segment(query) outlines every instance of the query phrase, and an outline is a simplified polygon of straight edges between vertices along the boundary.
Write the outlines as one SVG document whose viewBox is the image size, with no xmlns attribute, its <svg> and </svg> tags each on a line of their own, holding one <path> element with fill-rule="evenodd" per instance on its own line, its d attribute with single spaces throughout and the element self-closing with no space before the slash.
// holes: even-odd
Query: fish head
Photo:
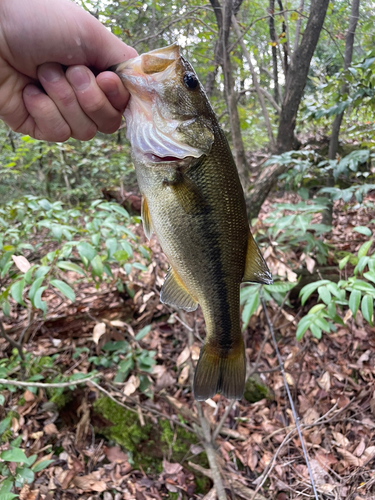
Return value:
<svg viewBox="0 0 375 500">
<path fill-rule="evenodd" d="M 149 161 L 157 163 L 161 161 L 178 161 L 189 157 L 196 158 L 209 154 L 214 140 L 214 126 L 216 122 L 213 111 L 195 72 L 190 63 L 180 55 L 179 46 L 175 44 L 170 46 L 143 54 L 118 65 L 115 70 L 130 93 L 131 97 L 125 115 L 127 126 L 127 136 L 131 143 L 134 155 L 141 155 Z"/>
</svg>

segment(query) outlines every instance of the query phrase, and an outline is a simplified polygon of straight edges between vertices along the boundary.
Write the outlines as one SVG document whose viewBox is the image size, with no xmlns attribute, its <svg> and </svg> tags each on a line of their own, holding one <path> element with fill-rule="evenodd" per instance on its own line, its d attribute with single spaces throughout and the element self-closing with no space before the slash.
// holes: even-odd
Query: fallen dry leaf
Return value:
<svg viewBox="0 0 375 500">
<path fill-rule="evenodd" d="M 36 398 L 36 397 L 31 391 L 27 390 L 24 393 L 24 395 L 25 401 L 30 402 L 34 401 Z"/>
<path fill-rule="evenodd" d="M 337 450 L 339 453 L 344 459 L 350 465 L 358 467 L 362 465 L 363 461 L 363 460 L 356 457 L 351 453 L 347 450 L 339 448 L 337 448 Z"/>
<path fill-rule="evenodd" d="M 49 423 L 44 426 L 43 430 L 46 435 L 51 435 L 58 434 L 58 430 L 55 424 L 53 423 Z"/>
<path fill-rule="evenodd" d="M 105 334 L 106 330 L 106 324 L 103 322 L 99 323 L 97 323 L 94 327 L 93 332 L 93 336 L 92 338 L 94 342 L 98 345 L 100 337 Z"/>
<path fill-rule="evenodd" d="M 178 379 L 178 383 L 182 385 L 187 381 L 189 377 L 189 373 L 190 369 L 189 365 L 185 365 L 182 370 L 180 374 Z"/>
<path fill-rule="evenodd" d="M 128 457 L 126 453 L 123 452 L 119 446 L 109 447 L 104 446 L 103 450 L 107 458 L 110 462 L 117 463 L 125 463 L 128 461 Z"/>
<path fill-rule="evenodd" d="M 317 381 L 320 387 L 327 392 L 329 392 L 331 387 L 330 375 L 328 371 L 326 371 Z"/>
<path fill-rule="evenodd" d="M 342 448 L 346 448 L 349 444 L 350 442 L 342 433 L 338 432 L 332 431 L 333 436 L 337 444 Z"/>
<path fill-rule="evenodd" d="M 182 471 L 183 468 L 182 465 L 181 465 L 177 463 L 171 463 L 164 459 L 163 462 L 163 472 L 169 475 L 172 475 L 177 474 Z"/>
<path fill-rule="evenodd" d="M 88 492 L 92 491 L 97 492 L 102 492 L 106 491 L 107 487 L 106 483 L 102 480 L 99 479 L 99 470 L 85 476 L 77 476 L 73 479 L 73 483 L 76 487 L 81 489 L 85 492 Z"/>
<path fill-rule="evenodd" d="M 176 361 L 176 366 L 178 367 L 187 361 L 190 356 L 190 351 L 189 346 L 186 346 L 183 350 L 179 355 Z"/>
<path fill-rule="evenodd" d="M 23 256 L 18 256 L 12 255 L 12 258 L 16 266 L 21 272 L 25 273 L 30 269 L 31 265 L 27 259 Z"/>
<path fill-rule="evenodd" d="M 131 375 L 126 383 L 124 387 L 123 392 L 126 396 L 129 396 L 134 393 L 139 386 L 140 385 L 140 381 L 139 377 L 135 376 L 136 375 Z"/>
</svg>

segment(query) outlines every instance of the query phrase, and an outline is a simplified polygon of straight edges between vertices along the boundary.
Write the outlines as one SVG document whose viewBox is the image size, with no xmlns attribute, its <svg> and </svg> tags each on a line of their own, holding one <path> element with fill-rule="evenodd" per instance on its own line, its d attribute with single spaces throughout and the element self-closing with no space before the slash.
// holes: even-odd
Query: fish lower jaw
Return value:
<svg viewBox="0 0 375 500">
<path fill-rule="evenodd" d="M 184 166 L 190 164 L 195 158 L 191 156 L 187 156 L 182 158 L 180 158 L 170 155 L 162 157 L 150 152 L 144 153 L 137 151 L 135 155 L 139 158 L 141 157 L 144 163 L 151 164 L 164 164 L 168 163 L 169 164 L 173 163 L 176 167 L 179 166 Z"/>
</svg>

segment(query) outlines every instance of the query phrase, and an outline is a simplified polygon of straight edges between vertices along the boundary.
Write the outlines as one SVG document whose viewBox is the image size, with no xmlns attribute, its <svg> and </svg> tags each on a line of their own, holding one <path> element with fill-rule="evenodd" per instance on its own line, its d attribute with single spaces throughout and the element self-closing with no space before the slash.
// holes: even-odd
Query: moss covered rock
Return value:
<svg viewBox="0 0 375 500">
<path fill-rule="evenodd" d="M 103 397 L 95 401 L 93 406 L 95 413 L 111 423 L 106 426 L 96 427 L 96 432 L 101 434 L 109 440 L 113 441 L 122 446 L 127 452 L 131 463 L 137 468 L 141 467 L 147 473 L 161 473 L 163 457 L 172 462 L 179 463 L 185 466 L 184 462 L 190 454 L 190 446 L 198 442 L 197 436 L 178 425 L 173 425 L 169 420 L 159 419 L 157 426 L 149 419 L 145 418 L 145 426 L 141 426 L 137 414 L 118 405 L 108 397 Z M 193 460 L 204 467 L 208 467 L 208 462 L 205 453 L 202 453 Z"/>
<path fill-rule="evenodd" d="M 255 373 L 247 380 L 245 386 L 244 397 L 248 402 L 253 403 L 265 398 L 268 399 L 274 399 L 274 394 L 272 390 L 263 383 L 259 375 Z"/>
</svg>

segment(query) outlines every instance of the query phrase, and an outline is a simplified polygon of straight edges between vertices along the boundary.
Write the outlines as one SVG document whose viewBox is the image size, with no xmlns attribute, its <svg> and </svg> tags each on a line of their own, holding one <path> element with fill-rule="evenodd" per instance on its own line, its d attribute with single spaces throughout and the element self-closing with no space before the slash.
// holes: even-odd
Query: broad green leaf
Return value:
<svg viewBox="0 0 375 500">
<path fill-rule="evenodd" d="M 365 242 L 360 248 L 358 252 L 358 257 L 360 258 L 366 255 L 371 246 L 373 242 L 373 240 L 368 240 L 370 241 Z"/>
<path fill-rule="evenodd" d="M 73 290 L 69 285 L 64 282 L 60 280 L 55 279 L 50 281 L 50 284 L 57 289 L 66 297 L 73 302 L 75 301 L 75 294 Z"/>
<path fill-rule="evenodd" d="M 95 258 L 96 254 L 97 254 L 96 250 L 92 247 L 92 245 L 87 242 L 81 242 L 77 245 L 77 249 L 81 257 L 85 257 L 88 261 L 90 261 Z"/>
<path fill-rule="evenodd" d="M 20 487 L 25 484 L 31 484 L 34 480 L 35 476 L 34 472 L 30 469 L 25 467 L 23 468 L 16 468 L 16 477 L 15 475 L 16 482 L 16 486 Z"/>
<path fill-rule="evenodd" d="M 309 329 L 310 326 L 313 322 L 313 320 L 311 316 L 308 315 L 301 319 L 301 320 L 298 325 L 296 333 L 296 338 L 299 342 L 303 336 L 307 329 Z"/>
<path fill-rule="evenodd" d="M 354 228 L 353 227 L 353 231 L 355 231 L 366 236 L 371 237 L 372 233 L 370 229 L 368 227 L 364 226 L 358 226 Z"/>
<path fill-rule="evenodd" d="M 15 448 L 7 450 L 6 450 L 1 453 L 0 454 L 0 458 L 5 461 L 11 462 L 22 463 L 27 463 L 27 458 L 23 450 L 19 448 Z"/>
<path fill-rule="evenodd" d="M 25 304 L 23 300 L 23 293 L 25 286 L 25 280 L 23 277 L 22 279 L 16 282 L 11 286 L 10 290 L 12 297 L 17 303 L 22 305 L 25 306 Z"/>
<path fill-rule="evenodd" d="M 40 277 L 33 282 L 30 288 L 28 296 L 29 296 L 29 298 L 33 304 L 34 306 L 34 297 L 37 291 L 40 287 L 42 284 L 44 280 L 44 277 Z"/>
<path fill-rule="evenodd" d="M 349 260 L 351 256 L 350 254 L 349 254 L 344 257 L 344 258 L 339 261 L 339 269 L 341 270 L 345 267 Z"/>
<path fill-rule="evenodd" d="M 43 460 L 38 462 L 34 465 L 32 467 L 33 472 L 39 472 L 44 469 L 49 465 L 55 461 L 50 459 L 48 460 Z"/>
<path fill-rule="evenodd" d="M 315 314 L 320 311 L 324 309 L 325 309 L 326 305 L 324 304 L 317 304 L 311 308 L 308 313 L 308 315 L 312 315 Z"/>
<path fill-rule="evenodd" d="M 373 319 L 373 301 L 374 301 L 373 297 L 369 296 L 370 295 L 365 295 L 362 300 L 361 307 L 361 309 L 363 316 L 366 320 L 372 326 L 373 322 L 372 317 Z"/>
<path fill-rule="evenodd" d="M 35 307 L 42 310 L 46 315 L 47 312 L 47 302 L 42 300 L 41 297 L 43 293 L 47 288 L 47 286 L 43 286 L 45 287 L 40 287 L 35 294 L 34 299 L 34 307 Z"/>
<path fill-rule="evenodd" d="M 358 290 L 352 290 L 349 300 L 349 307 L 353 315 L 354 318 L 356 314 L 360 303 L 361 297 L 361 292 Z"/>
<path fill-rule="evenodd" d="M 99 255 L 96 255 L 91 261 L 90 263 L 92 267 L 93 273 L 96 276 L 100 278 L 102 277 L 103 273 L 103 264 L 101 259 Z"/>
<path fill-rule="evenodd" d="M 124 250 L 118 250 L 113 253 L 113 258 L 121 264 L 121 265 L 127 261 L 129 257 L 129 254 Z"/>
<path fill-rule="evenodd" d="M 310 327 L 311 332 L 314 337 L 318 339 L 320 339 L 322 335 L 322 330 L 315 324 L 311 324 Z"/>
<path fill-rule="evenodd" d="M 57 265 L 60 269 L 65 270 L 76 272 L 78 274 L 85 276 L 85 273 L 82 268 L 78 265 L 74 263 L 67 261 L 61 261 L 57 263 Z"/>
<path fill-rule="evenodd" d="M 320 286 L 318 289 L 318 291 L 319 295 L 323 302 L 327 305 L 331 302 L 331 299 L 332 297 L 330 292 L 326 286 Z"/>
<path fill-rule="evenodd" d="M 3 314 L 7 317 L 11 316 L 10 315 L 10 303 L 8 301 L 4 301 L 2 305 Z"/>
<path fill-rule="evenodd" d="M 11 426 L 12 421 L 12 417 L 13 416 L 9 415 L 0 421 L 0 435 L 3 435 Z"/>
<path fill-rule="evenodd" d="M 135 340 L 138 341 L 142 340 L 150 331 L 152 327 L 152 325 L 148 325 L 144 327 L 135 335 Z"/>
<path fill-rule="evenodd" d="M 259 291 L 257 291 L 247 299 L 244 308 L 242 312 L 242 319 L 243 323 L 242 330 L 245 330 L 249 322 L 251 317 L 256 311 L 258 307 L 260 302 L 259 295 Z"/>
</svg>

